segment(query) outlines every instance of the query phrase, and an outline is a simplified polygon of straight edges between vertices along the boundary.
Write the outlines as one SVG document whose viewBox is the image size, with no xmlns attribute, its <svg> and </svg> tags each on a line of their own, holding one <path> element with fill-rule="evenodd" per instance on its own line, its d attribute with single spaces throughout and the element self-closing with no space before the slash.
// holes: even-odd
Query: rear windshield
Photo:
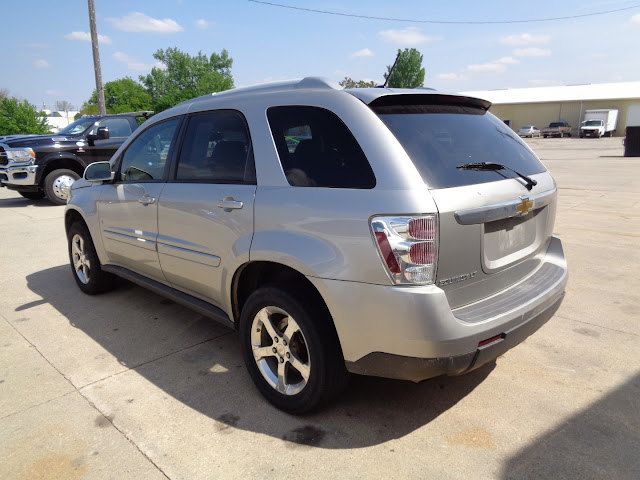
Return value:
<svg viewBox="0 0 640 480">
<path fill-rule="evenodd" d="M 495 171 L 461 170 L 455 167 L 470 163 L 487 162 L 499 163 L 526 175 L 531 175 L 544 172 L 545 167 L 512 130 L 492 114 L 479 109 L 465 107 L 423 106 L 412 105 L 405 108 L 396 106 L 373 108 L 402 145 L 421 175 L 424 182 L 432 188 L 447 188 L 489 182 L 512 177 L 516 175 L 505 170 Z"/>
</svg>

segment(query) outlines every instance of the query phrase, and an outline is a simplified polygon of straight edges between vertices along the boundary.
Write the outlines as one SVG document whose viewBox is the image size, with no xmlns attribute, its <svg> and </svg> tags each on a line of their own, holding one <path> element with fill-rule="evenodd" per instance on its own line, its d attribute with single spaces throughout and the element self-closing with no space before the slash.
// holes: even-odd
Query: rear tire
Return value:
<svg viewBox="0 0 640 480">
<path fill-rule="evenodd" d="M 103 271 L 89 232 L 85 224 L 81 222 L 76 222 L 69 228 L 68 235 L 68 250 L 71 268 L 76 282 L 78 286 L 84 293 L 92 295 L 104 292 L 113 288 L 114 278 L 112 274 Z"/>
<path fill-rule="evenodd" d="M 245 364 L 254 383 L 263 396 L 277 408 L 292 414 L 300 414 L 316 409 L 334 399 L 346 386 L 348 377 L 338 339 L 326 308 L 319 308 L 307 299 L 303 300 L 276 286 L 265 286 L 252 293 L 243 307 L 240 320 L 240 341 Z"/>
<path fill-rule="evenodd" d="M 44 188 L 47 198 L 53 203 L 59 205 L 65 205 L 67 200 L 72 183 L 81 177 L 75 171 L 68 169 L 58 169 L 49 173 L 46 177 L 44 183 Z"/>
</svg>

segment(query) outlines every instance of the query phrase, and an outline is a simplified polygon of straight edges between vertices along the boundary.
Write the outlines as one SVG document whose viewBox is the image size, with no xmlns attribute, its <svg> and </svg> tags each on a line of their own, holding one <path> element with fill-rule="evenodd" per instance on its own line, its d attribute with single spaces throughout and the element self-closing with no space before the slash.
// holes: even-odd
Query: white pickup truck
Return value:
<svg viewBox="0 0 640 480">
<path fill-rule="evenodd" d="M 597 110 L 586 110 L 584 118 L 579 131 L 579 138 L 592 137 L 599 138 L 603 136 L 613 136 L 617 127 L 618 109 L 599 109 Z"/>
</svg>

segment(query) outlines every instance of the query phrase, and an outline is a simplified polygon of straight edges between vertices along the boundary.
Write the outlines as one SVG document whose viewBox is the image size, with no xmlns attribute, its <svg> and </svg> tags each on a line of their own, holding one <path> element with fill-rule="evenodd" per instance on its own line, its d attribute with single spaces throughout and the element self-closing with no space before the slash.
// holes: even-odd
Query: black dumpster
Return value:
<svg viewBox="0 0 640 480">
<path fill-rule="evenodd" d="M 627 126 L 625 132 L 626 132 L 625 143 L 625 157 L 640 157 L 640 126 Z"/>
</svg>

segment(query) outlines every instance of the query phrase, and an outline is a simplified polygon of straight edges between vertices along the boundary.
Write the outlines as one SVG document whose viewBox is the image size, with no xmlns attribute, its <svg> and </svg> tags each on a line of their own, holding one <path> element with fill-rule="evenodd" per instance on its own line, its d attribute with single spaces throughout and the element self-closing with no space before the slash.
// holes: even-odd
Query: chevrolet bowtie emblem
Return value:
<svg viewBox="0 0 640 480">
<path fill-rule="evenodd" d="M 533 201 L 531 201 L 528 197 L 524 196 L 522 197 L 521 198 L 521 203 L 516 207 L 516 211 L 522 215 L 526 215 L 533 207 Z"/>
</svg>

